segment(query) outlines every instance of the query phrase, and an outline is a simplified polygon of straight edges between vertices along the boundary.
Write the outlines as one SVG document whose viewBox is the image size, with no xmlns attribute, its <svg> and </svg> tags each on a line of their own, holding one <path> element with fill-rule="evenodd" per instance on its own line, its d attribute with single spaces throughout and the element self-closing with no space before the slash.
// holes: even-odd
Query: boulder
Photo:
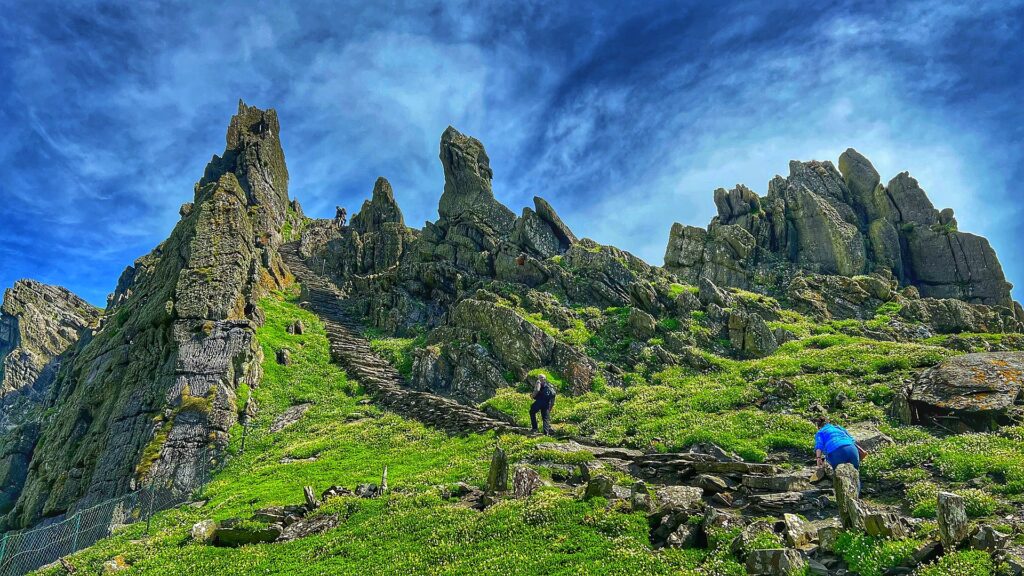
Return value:
<svg viewBox="0 0 1024 576">
<path fill-rule="evenodd" d="M 782 515 L 785 528 L 785 536 L 788 546 L 796 548 L 809 544 L 815 540 L 817 536 L 817 531 L 813 524 L 794 514 L 786 513 Z"/>
<path fill-rule="evenodd" d="M 632 510 L 648 512 L 654 508 L 652 499 L 647 486 L 643 481 L 637 481 L 632 485 L 630 492 L 630 504 Z"/>
<path fill-rule="evenodd" d="M 927 421 L 940 416 L 954 416 L 969 427 L 980 430 L 986 430 L 1005 420 L 1007 411 L 1020 400 L 1024 378 L 1024 352 L 993 352 L 963 355 L 947 359 L 937 366 L 926 371 L 913 383 L 909 399 L 919 421 Z"/>
<path fill-rule="evenodd" d="M 857 423 L 848 427 L 847 430 L 850 434 L 865 451 L 870 452 L 876 451 L 886 446 L 894 444 L 893 439 L 880 431 L 873 424 L 865 423 Z"/>
<path fill-rule="evenodd" d="M 543 482 L 539 473 L 532 468 L 524 466 L 516 466 L 513 478 L 513 495 L 518 498 L 523 498 L 531 496 L 537 489 L 543 486 Z"/>
<path fill-rule="evenodd" d="M 752 576 L 787 576 L 803 574 L 806 567 L 806 561 L 799 551 L 792 549 L 767 549 L 750 551 L 747 555 L 745 564 L 747 572 Z"/>
<path fill-rule="evenodd" d="M 289 334 L 297 335 L 301 335 L 305 333 L 305 328 L 304 324 L 301 319 L 297 319 L 289 325 L 287 330 Z"/>
<path fill-rule="evenodd" d="M 673 548 L 695 548 L 701 532 L 701 527 L 697 524 L 692 524 L 688 522 L 683 522 L 670 534 L 666 540 L 666 546 Z"/>
<path fill-rule="evenodd" d="M 584 499 L 588 500 L 596 497 L 609 498 L 614 497 L 614 482 L 611 477 L 604 475 L 598 475 L 591 478 L 587 483 L 584 494 Z"/>
<path fill-rule="evenodd" d="M 207 519 L 194 524 L 191 529 L 190 533 L 193 541 L 203 544 L 211 544 L 218 528 L 218 524 L 216 521 Z"/>
<path fill-rule="evenodd" d="M 696 486 L 700 488 L 709 494 L 724 492 L 729 489 L 729 485 L 725 480 L 718 476 L 707 474 L 700 474 L 695 481 Z"/>
<path fill-rule="evenodd" d="M 859 492 L 860 482 L 858 470 L 849 464 L 841 464 L 836 468 L 833 481 L 838 514 L 843 525 L 847 529 L 859 531 L 864 530 L 864 521 L 865 511 L 859 499 Z"/>
<path fill-rule="evenodd" d="M 221 547 L 238 547 L 247 545 L 274 542 L 283 533 L 283 527 L 279 524 L 271 524 L 267 525 L 252 521 L 244 522 L 237 518 L 223 521 L 214 533 L 213 540 L 214 545 Z"/>
<path fill-rule="evenodd" d="M 338 515 L 331 514 L 307 518 L 299 519 L 285 528 L 279 537 L 277 541 L 284 542 L 306 537 L 325 532 L 338 526 L 340 522 Z"/>
<path fill-rule="evenodd" d="M 773 332 L 761 316 L 755 313 L 747 313 L 740 310 L 734 310 L 729 314 L 728 323 L 728 328 L 731 346 L 742 355 L 748 357 L 758 358 L 770 355 L 779 347 Z"/>
<path fill-rule="evenodd" d="M 656 498 L 660 510 L 687 511 L 692 511 L 700 507 L 702 503 L 703 494 L 703 490 L 699 488 L 687 486 L 661 486 L 656 491 Z"/>
<path fill-rule="evenodd" d="M 985 551 L 991 553 L 999 553 L 1005 550 L 1008 546 L 1010 542 L 1010 535 L 1003 533 L 988 525 L 981 525 L 971 532 L 969 543 L 972 549 Z"/>
<path fill-rule="evenodd" d="M 276 351 L 275 356 L 276 361 L 279 365 L 286 366 L 291 365 L 291 351 L 287 348 L 283 348 Z"/>
<path fill-rule="evenodd" d="M 961 496 L 947 492 L 940 492 L 937 497 L 937 504 L 936 515 L 941 540 L 944 549 L 948 551 L 956 548 L 966 540 L 969 534 L 969 525 L 965 502 Z"/>
<path fill-rule="evenodd" d="M 898 539 L 907 537 L 910 532 L 909 528 L 901 517 L 894 513 L 888 512 L 876 512 L 866 514 L 863 519 L 865 532 L 871 536 L 893 539 Z"/>
<path fill-rule="evenodd" d="M 656 322 L 653 316 L 648 313 L 636 308 L 630 308 L 627 318 L 627 324 L 632 335 L 638 339 L 645 341 L 654 336 L 656 331 Z"/>
</svg>

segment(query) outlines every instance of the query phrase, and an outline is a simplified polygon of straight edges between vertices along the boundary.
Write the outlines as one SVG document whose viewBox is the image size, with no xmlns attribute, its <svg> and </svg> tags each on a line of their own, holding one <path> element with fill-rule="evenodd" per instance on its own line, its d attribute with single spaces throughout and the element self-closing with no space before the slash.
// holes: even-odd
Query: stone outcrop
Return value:
<svg viewBox="0 0 1024 576">
<path fill-rule="evenodd" d="M 257 306 L 259 297 L 292 281 L 277 251 L 285 224 L 295 223 L 295 209 L 288 200 L 288 176 L 281 147 L 276 113 L 239 104 L 238 113 L 231 119 L 223 156 L 214 156 L 194 191 L 194 199 L 166 241 L 123 273 L 96 335 L 80 341 L 54 379 L 48 399 L 54 418 L 42 423 L 25 484 L 7 521 L 8 526 L 21 526 L 117 495 L 151 479 L 169 486 L 194 487 L 202 475 L 219 460 L 239 411 L 234 391 L 241 384 L 258 385 L 262 353 L 255 341 L 255 330 L 262 318 Z"/>
<path fill-rule="evenodd" d="M 32 280 L 20 280 L 5 292 L 0 311 L 0 403 L 10 395 L 32 391 L 43 393 L 43 385 L 51 379 L 57 367 L 54 361 L 80 339 L 83 331 L 97 327 L 102 312 L 64 288 L 42 284 Z"/>
<path fill-rule="evenodd" d="M 992 352 L 988 353 L 969 354 L 948 359 L 921 374 L 911 386 L 908 399 L 912 422 L 930 422 L 938 418 L 952 417 L 968 428 L 983 431 L 1008 420 L 1009 412 L 1024 399 L 1021 392 L 1024 387 L 1024 352 Z"/>
<path fill-rule="evenodd" d="M 91 330 L 98 326 L 102 312 L 66 289 L 21 279 L 5 292 L 0 311 L 0 515 L 10 510 L 22 490 L 41 429 L 47 395 L 62 362 L 70 357 L 68 353 L 82 337 L 89 337 Z"/>
<path fill-rule="evenodd" d="M 952 210 L 937 211 L 915 179 L 903 172 L 884 185 L 870 161 L 851 148 L 840 156 L 838 169 L 830 162 L 790 162 L 789 177 L 776 176 L 769 184 L 767 196 L 761 197 L 741 184 L 731 190 L 719 189 L 713 194 L 718 213 L 707 229 L 675 224 L 670 233 L 664 267 L 692 284 L 704 275 L 719 284 L 782 294 L 794 278 L 805 273 L 850 277 L 875 273 L 896 279 L 901 285 L 917 287 L 922 296 L 1000 307 L 1012 313 L 1014 305 L 1000 262 L 986 239 L 957 230 Z"/>
<path fill-rule="evenodd" d="M 566 342 L 511 301 L 503 286 L 563 316 L 559 329 L 574 326 L 566 311 L 568 304 L 600 307 L 632 307 L 636 318 L 647 318 L 646 329 L 653 336 L 653 314 L 673 305 L 670 275 L 626 252 L 577 237 L 546 201 L 539 197 L 518 217 L 495 198 L 488 155 L 480 142 L 449 127 L 442 136 L 439 156 L 446 180 L 439 204 L 439 218 L 416 231 L 405 227 L 387 181 L 379 178 L 372 197 L 346 228 L 333 221 L 316 221 L 305 228 L 298 247 L 307 267 L 324 272 L 346 296 L 355 313 L 364 315 L 372 326 L 397 335 L 426 334 L 426 346 L 415 350 L 409 379 L 412 389 L 446 395 L 470 404 L 486 400 L 513 378 L 521 381 L 533 369 L 551 369 L 567 382 L 569 393 L 589 391 L 596 381 L 615 384 L 618 380 L 575 346 Z M 564 301 L 555 300 L 554 294 L 565 295 Z"/>
</svg>

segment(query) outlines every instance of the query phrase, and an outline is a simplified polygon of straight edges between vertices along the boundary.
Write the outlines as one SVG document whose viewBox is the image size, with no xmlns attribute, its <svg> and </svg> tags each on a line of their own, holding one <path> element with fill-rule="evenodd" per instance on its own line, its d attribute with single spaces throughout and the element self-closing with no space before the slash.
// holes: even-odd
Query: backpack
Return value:
<svg viewBox="0 0 1024 576">
<path fill-rule="evenodd" d="M 557 393 L 553 385 L 549 382 L 545 381 L 541 386 L 539 394 L 539 398 L 546 400 L 553 403 Z"/>
</svg>

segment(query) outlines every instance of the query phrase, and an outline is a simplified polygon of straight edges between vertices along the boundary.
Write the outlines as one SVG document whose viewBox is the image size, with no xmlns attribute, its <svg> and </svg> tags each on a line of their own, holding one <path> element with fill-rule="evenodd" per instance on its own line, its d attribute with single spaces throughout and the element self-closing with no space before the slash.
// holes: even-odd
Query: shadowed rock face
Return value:
<svg viewBox="0 0 1024 576">
<path fill-rule="evenodd" d="M 63 363 L 51 387 L 47 405 L 54 409 L 53 417 L 41 423 L 26 482 L 6 523 L 18 527 L 120 494 L 149 479 L 186 486 L 193 485 L 211 460 L 218 458 L 238 413 L 234 391 L 242 382 L 254 387 L 259 382 L 261 353 L 255 341 L 255 329 L 260 319 L 256 303 L 265 292 L 285 286 L 291 280 L 277 252 L 284 223 L 289 220 L 288 181 L 275 113 L 239 104 L 238 114 L 232 119 L 223 156 L 214 156 L 195 189 L 195 201 L 182 207 L 181 219 L 167 240 L 126 270 L 110 298 L 104 321 L 94 337 L 80 343 Z"/>
<path fill-rule="evenodd" d="M 766 197 L 760 197 L 741 184 L 732 190 L 718 189 L 713 196 L 719 212 L 706 230 L 676 224 L 671 231 L 664 266 L 692 284 L 702 275 L 720 284 L 780 293 L 794 276 L 804 273 L 847 276 L 874 274 L 895 277 L 901 284 L 917 287 L 923 297 L 959 299 L 974 304 L 1014 308 L 1007 280 L 992 248 L 984 238 L 958 231 L 952 210 L 937 211 L 915 179 L 902 172 L 883 186 L 876 170 L 866 158 L 851 148 L 839 157 L 839 170 L 830 162 L 791 162 L 789 177 L 776 176 L 770 183 Z"/>
<path fill-rule="evenodd" d="M 46 285 L 30 280 L 21 280 L 5 292 L 3 303 L 0 307 L 0 513 L 6 513 L 17 499 L 28 473 L 28 466 L 40 432 L 39 424 L 44 400 L 65 352 L 98 323 L 101 311 L 64 288 Z"/>
<path fill-rule="evenodd" d="M 55 358 L 77 342 L 82 331 L 87 328 L 95 327 L 102 312 L 64 288 L 50 286 L 31 280 L 21 280 L 5 292 L 0 316 L 0 398 L 32 386 Z"/>
</svg>

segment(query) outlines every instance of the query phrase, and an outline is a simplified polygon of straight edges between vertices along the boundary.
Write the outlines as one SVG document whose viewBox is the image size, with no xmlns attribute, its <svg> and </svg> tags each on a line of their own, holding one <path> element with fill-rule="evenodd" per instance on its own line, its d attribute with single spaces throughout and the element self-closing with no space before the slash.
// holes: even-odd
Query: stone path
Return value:
<svg viewBox="0 0 1024 576">
<path fill-rule="evenodd" d="M 496 419 L 475 408 L 432 393 L 412 390 L 403 386 L 403 378 L 396 369 L 372 350 L 368 341 L 362 337 L 363 327 L 346 307 L 344 295 L 332 284 L 309 268 L 298 253 L 298 242 L 283 244 L 280 252 L 287 266 L 303 287 L 302 304 L 321 319 L 325 326 L 333 359 L 346 369 L 349 375 L 361 384 L 376 403 L 399 414 L 454 434 L 477 433 L 493 430 L 499 433 L 534 434 L 531 430 Z"/>
</svg>

